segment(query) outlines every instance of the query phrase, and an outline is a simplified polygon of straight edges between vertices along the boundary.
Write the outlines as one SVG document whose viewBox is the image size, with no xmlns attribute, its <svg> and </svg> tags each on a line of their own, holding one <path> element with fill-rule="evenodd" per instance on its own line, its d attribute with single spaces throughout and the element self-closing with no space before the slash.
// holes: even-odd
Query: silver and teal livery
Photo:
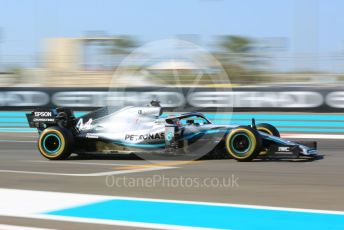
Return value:
<svg viewBox="0 0 344 230">
<path fill-rule="evenodd" d="M 280 137 L 278 130 L 272 125 L 265 123 L 256 125 L 253 118 L 251 124 L 246 126 L 233 124 L 223 125 L 215 125 L 206 117 L 202 113 L 194 112 L 185 113 L 178 116 L 161 117 L 162 109 L 158 101 L 152 101 L 148 106 L 130 106 L 117 110 L 106 108 L 100 109 L 77 118 L 70 109 L 63 108 L 55 109 L 38 109 L 27 115 L 30 127 L 37 128 L 40 135 L 38 143 L 38 148 L 42 155 L 49 159 L 65 159 L 73 153 L 81 154 L 88 153 L 115 153 L 124 154 L 133 153 L 137 154 L 144 153 L 164 155 L 168 156 L 195 155 L 201 157 L 205 155 L 226 158 L 233 158 L 239 161 L 250 161 L 254 159 L 268 159 L 278 157 L 291 157 L 295 158 L 304 157 L 314 158 L 318 156 L 315 142 L 294 142 Z"/>
</svg>

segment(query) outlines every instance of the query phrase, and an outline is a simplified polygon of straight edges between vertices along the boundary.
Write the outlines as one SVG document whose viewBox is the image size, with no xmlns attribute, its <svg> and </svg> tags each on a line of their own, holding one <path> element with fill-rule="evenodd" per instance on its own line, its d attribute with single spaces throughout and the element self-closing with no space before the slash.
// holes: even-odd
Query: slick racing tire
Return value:
<svg viewBox="0 0 344 230">
<path fill-rule="evenodd" d="M 273 126 L 273 125 L 266 123 L 261 123 L 256 125 L 257 130 L 268 134 L 273 136 L 280 137 L 280 134 L 276 127 Z"/>
<path fill-rule="evenodd" d="M 38 141 L 38 148 L 41 154 L 46 158 L 50 160 L 62 160 L 67 158 L 71 155 L 73 147 L 73 135 L 68 129 L 57 127 L 59 126 L 53 126 L 55 127 L 50 127 L 44 130 L 41 134 Z"/>
<path fill-rule="evenodd" d="M 280 137 L 280 134 L 276 127 L 273 126 L 273 125 L 266 123 L 261 123 L 256 125 L 257 130 L 273 136 Z M 266 148 L 262 150 L 259 155 L 263 156 L 268 154 L 268 152 Z"/>
<path fill-rule="evenodd" d="M 226 136 L 225 143 L 227 153 L 235 159 L 239 161 L 250 161 L 259 155 L 260 149 L 261 151 L 262 142 L 261 138 L 256 130 L 248 126 L 240 126 L 234 129 Z"/>
</svg>

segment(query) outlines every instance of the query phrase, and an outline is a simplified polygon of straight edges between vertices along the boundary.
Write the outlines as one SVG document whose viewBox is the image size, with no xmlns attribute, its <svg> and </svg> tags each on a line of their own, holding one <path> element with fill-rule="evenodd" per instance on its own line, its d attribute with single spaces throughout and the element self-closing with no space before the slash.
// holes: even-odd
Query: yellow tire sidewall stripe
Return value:
<svg viewBox="0 0 344 230">
<path fill-rule="evenodd" d="M 242 128 L 239 128 L 234 130 L 227 135 L 225 143 L 226 147 L 227 150 L 230 155 L 236 158 L 241 159 L 245 159 L 251 156 L 254 152 L 256 147 L 257 141 L 255 135 L 250 131 L 246 129 Z M 230 141 L 233 135 L 234 135 L 240 132 L 242 132 L 248 135 L 251 140 L 252 144 L 251 148 L 248 153 L 244 156 L 241 157 L 237 155 L 233 152 L 232 151 L 230 147 Z"/>
<path fill-rule="evenodd" d="M 63 135 L 59 130 L 51 129 L 47 128 L 49 129 L 45 129 L 40 136 L 38 143 L 38 145 L 40 153 L 48 158 L 56 158 L 60 156 L 63 152 L 65 148 L 65 139 Z M 52 155 L 47 153 L 46 152 L 43 147 L 42 144 L 43 138 L 48 134 L 57 134 L 61 141 L 61 146 L 59 150 L 56 154 Z"/>
<path fill-rule="evenodd" d="M 267 128 L 263 127 L 257 127 L 257 130 L 260 131 L 264 132 L 270 135 L 273 135 L 273 133 L 271 132 L 272 131 Z"/>
</svg>

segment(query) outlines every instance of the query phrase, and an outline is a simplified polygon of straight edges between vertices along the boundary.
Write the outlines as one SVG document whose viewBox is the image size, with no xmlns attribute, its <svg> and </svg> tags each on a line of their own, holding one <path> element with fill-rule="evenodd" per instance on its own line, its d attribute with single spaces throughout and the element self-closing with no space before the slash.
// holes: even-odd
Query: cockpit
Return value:
<svg viewBox="0 0 344 230">
<path fill-rule="evenodd" d="M 169 124 L 174 124 L 178 126 L 201 126 L 207 124 L 211 124 L 211 120 L 210 122 L 203 114 L 195 113 L 191 113 L 187 114 L 184 114 L 180 116 L 176 117 L 167 118 L 166 121 Z"/>
</svg>

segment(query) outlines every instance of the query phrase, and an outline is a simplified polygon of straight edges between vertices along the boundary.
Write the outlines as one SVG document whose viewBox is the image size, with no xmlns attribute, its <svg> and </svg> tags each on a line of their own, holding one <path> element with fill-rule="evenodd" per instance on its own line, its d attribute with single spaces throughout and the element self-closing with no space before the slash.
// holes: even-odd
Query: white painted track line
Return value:
<svg viewBox="0 0 344 230">
<path fill-rule="evenodd" d="M 62 209 L 68 207 L 73 207 L 85 204 L 85 203 L 100 202 L 106 200 L 106 197 L 98 196 L 94 196 L 79 194 L 58 193 L 54 192 L 35 191 L 29 190 L 4 189 L 0 189 L 0 215 L 9 216 L 16 216 L 31 213 L 43 213 L 48 212 L 52 210 Z"/>
<path fill-rule="evenodd" d="M 123 170 L 114 171 L 110 171 L 94 173 L 74 173 L 76 174 L 70 173 L 54 173 L 50 172 L 30 171 L 10 170 L 0 170 L 0 173 L 8 173 L 29 174 L 39 175 L 56 176 L 60 176 L 81 177 L 91 177 L 104 176 L 108 176 L 126 174 L 144 172 L 161 170 L 172 169 L 176 168 L 178 167 L 163 166 L 161 167 L 154 167 L 137 169 Z"/>
<path fill-rule="evenodd" d="M 208 228 L 199 228 L 179 226 L 159 224 L 149 223 L 144 223 L 123 221 L 111 220 L 92 219 L 78 218 L 79 217 L 57 216 L 43 214 L 51 211 L 84 205 L 92 203 L 103 202 L 117 197 L 99 195 L 77 194 L 56 192 L 38 191 L 28 190 L 6 189 L 0 189 L 0 216 L 7 216 L 28 218 L 41 219 L 88 223 L 101 224 L 144 228 L 153 229 L 174 229 L 179 230 L 183 229 L 187 230 L 204 229 L 210 229 Z"/>
<path fill-rule="evenodd" d="M 0 229 L 3 230 L 54 230 L 52 229 L 41 228 L 31 227 L 22 226 L 12 225 L 8 225 L 0 224 Z"/>
<path fill-rule="evenodd" d="M 41 163 L 45 163 L 60 164 L 66 164 L 83 165 L 87 165 L 104 166 L 135 166 L 134 164 L 130 164 L 114 163 L 104 163 L 88 162 L 84 162 L 74 161 L 76 162 L 70 161 L 58 161 L 40 160 L 23 160 L 23 162 Z M 137 165 L 140 166 L 142 165 Z"/>
<path fill-rule="evenodd" d="M 308 134 L 296 133 L 283 133 L 281 134 L 282 138 L 292 138 L 309 139 L 332 139 L 336 140 L 340 139 L 344 139 L 344 135 L 336 134 L 312 134 L 306 133 Z"/>
<path fill-rule="evenodd" d="M 278 207 L 238 204 L 222 203 L 173 200 L 154 199 L 114 196 L 96 195 L 41 191 L 26 190 L 8 189 L 0 189 L 0 215 L 7 216 L 22 217 L 39 219 L 56 220 L 77 222 L 103 224 L 114 225 L 130 226 L 134 227 L 166 229 L 195 229 L 182 226 L 168 225 L 152 223 L 147 223 L 111 220 L 75 217 L 69 216 L 63 216 L 44 214 L 53 211 L 91 204 L 94 203 L 104 202 L 115 199 L 122 199 L 134 201 L 148 201 L 178 204 L 205 205 L 224 207 L 233 207 L 269 210 L 314 213 L 344 215 L 344 212 L 340 211 L 306 209 Z"/>
<path fill-rule="evenodd" d="M 37 143 L 37 141 L 22 140 L 0 140 L 0 143 Z"/>
<path fill-rule="evenodd" d="M 199 227 L 179 226 L 175 225 L 157 224 L 151 223 L 135 222 L 123 221 L 115 220 L 111 220 L 84 218 L 73 217 L 63 216 L 57 216 L 41 214 L 36 214 L 38 215 L 27 215 L 21 216 L 26 218 L 41 219 L 49 220 L 64 221 L 82 223 L 100 224 L 105 225 L 120 226 L 138 228 L 156 229 L 173 230 L 216 230 L 216 228 L 205 228 Z M 230 230 L 232 229 L 228 229 L 226 230 Z M 116 229 L 116 227 L 113 228 Z"/>
<path fill-rule="evenodd" d="M 175 200 L 166 199 L 144 198 L 138 197 L 118 196 L 104 195 L 88 194 L 74 193 L 58 192 L 44 191 L 28 190 L 14 189 L 0 188 L 0 203 L 2 204 L 0 207 L 0 215 L 3 215 L 13 213 L 43 213 L 59 209 L 73 207 L 85 204 L 106 201 L 113 199 L 122 199 L 136 201 L 143 201 L 160 202 L 180 204 L 208 205 L 213 206 L 234 207 L 275 210 L 280 211 L 287 211 L 313 213 L 328 214 L 344 215 L 344 211 L 332 210 L 307 209 L 303 208 L 293 208 L 272 206 L 241 204 L 225 203 L 211 202 L 197 201 Z"/>
</svg>

